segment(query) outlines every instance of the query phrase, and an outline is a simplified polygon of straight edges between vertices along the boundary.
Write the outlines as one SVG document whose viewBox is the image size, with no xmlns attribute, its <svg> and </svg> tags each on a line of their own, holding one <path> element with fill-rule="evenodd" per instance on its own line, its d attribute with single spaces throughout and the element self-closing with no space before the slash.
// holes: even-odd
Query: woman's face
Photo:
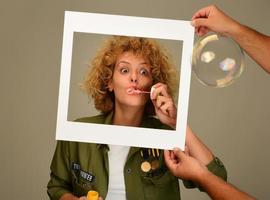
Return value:
<svg viewBox="0 0 270 200">
<path fill-rule="evenodd" d="M 115 97 L 115 103 L 116 103 L 128 106 L 137 106 L 141 107 L 144 106 L 149 98 L 149 94 L 141 94 L 135 93 L 137 94 L 131 93 L 126 92 L 131 89 L 149 91 L 153 83 L 152 75 L 151 72 L 151 68 L 149 62 L 139 55 L 135 55 L 131 52 L 124 52 L 117 57 L 112 80 L 109 84 L 109 89 L 114 91 Z"/>
</svg>

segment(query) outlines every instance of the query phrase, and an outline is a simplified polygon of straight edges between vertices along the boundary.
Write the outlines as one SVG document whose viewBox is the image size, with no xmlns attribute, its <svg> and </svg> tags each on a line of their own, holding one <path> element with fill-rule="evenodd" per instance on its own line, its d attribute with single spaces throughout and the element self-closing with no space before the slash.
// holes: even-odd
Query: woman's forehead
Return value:
<svg viewBox="0 0 270 200">
<path fill-rule="evenodd" d="M 124 62 L 128 63 L 133 61 L 136 60 L 136 62 L 147 64 L 149 63 L 149 61 L 146 57 L 141 54 L 136 54 L 132 52 L 127 51 L 129 52 L 124 52 L 118 55 L 116 61 L 118 62 L 116 63 Z"/>
</svg>

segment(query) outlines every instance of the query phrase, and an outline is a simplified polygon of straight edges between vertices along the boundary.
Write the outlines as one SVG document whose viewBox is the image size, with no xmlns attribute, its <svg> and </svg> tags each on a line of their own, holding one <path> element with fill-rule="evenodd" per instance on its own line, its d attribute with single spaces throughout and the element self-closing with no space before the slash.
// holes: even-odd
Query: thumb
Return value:
<svg viewBox="0 0 270 200">
<path fill-rule="evenodd" d="M 170 155 L 170 154 L 169 150 L 164 150 L 164 157 L 165 161 L 169 166 L 172 162 L 173 164 L 173 161 Z"/>
<path fill-rule="evenodd" d="M 185 155 L 185 154 L 182 150 L 178 148 L 174 148 L 173 151 L 176 157 L 180 160 L 184 159 Z"/>
<path fill-rule="evenodd" d="M 190 156 L 190 150 L 188 146 L 186 144 L 185 146 L 185 152 L 184 150 L 185 155 Z"/>
<path fill-rule="evenodd" d="M 170 152 L 167 150 L 164 151 L 164 156 L 165 162 L 169 170 L 173 171 L 174 169 L 174 165 L 175 167 L 174 161 L 170 158 L 170 154 L 169 156 Z"/>
<path fill-rule="evenodd" d="M 198 27 L 203 26 L 208 27 L 209 26 L 208 21 L 208 19 L 206 18 L 197 18 L 199 19 L 195 19 L 191 21 L 191 25 L 197 28 Z"/>
</svg>

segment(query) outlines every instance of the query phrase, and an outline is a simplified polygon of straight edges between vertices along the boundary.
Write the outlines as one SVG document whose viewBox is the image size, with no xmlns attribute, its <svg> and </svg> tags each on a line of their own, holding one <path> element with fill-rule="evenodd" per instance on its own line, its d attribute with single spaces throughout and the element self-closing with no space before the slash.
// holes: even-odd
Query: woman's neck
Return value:
<svg viewBox="0 0 270 200">
<path fill-rule="evenodd" d="M 118 105 L 116 103 L 115 108 L 115 110 L 113 118 L 113 123 L 114 125 L 133 126 L 137 127 L 140 126 L 143 116 L 144 112 L 144 108 L 142 107 L 134 107 Z"/>
</svg>

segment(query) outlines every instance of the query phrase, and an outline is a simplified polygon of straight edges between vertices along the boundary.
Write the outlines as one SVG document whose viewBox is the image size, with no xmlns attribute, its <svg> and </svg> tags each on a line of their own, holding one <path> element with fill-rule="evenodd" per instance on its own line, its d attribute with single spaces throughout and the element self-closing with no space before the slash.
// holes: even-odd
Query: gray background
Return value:
<svg viewBox="0 0 270 200">
<path fill-rule="evenodd" d="M 269 35 L 270 35 L 269 14 L 270 1 L 266 0 L 228 0 L 224 1 L 194 0 L 153 0 L 145 1 L 109 0 L 43 1 L 36 0 L 18 1 L 1 0 L 0 13 L 0 89 L 1 93 L 0 104 L 0 130 L 1 136 L 0 149 L 1 153 L 0 162 L 0 169 L 1 185 L 0 189 L 1 199 L 20 199 L 25 200 L 48 199 L 46 192 L 46 185 L 49 178 L 49 167 L 55 146 L 55 133 L 62 41 L 64 14 L 64 10 L 80 11 L 150 17 L 189 20 L 196 10 L 206 5 L 215 3 L 227 13 L 239 21 Z M 197 134 L 225 163 L 229 174 L 229 181 L 238 187 L 261 199 L 270 199 L 269 187 L 270 169 L 269 153 L 268 147 L 270 143 L 269 125 L 270 117 L 270 96 L 269 92 L 270 78 L 257 64 L 246 56 L 246 67 L 242 76 L 231 86 L 221 89 L 208 88 L 200 84 L 193 76 L 191 83 L 191 92 L 189 110 L 189 124 Z M 181 184 L 182 198 L 191 200 L 208 199 L 207 195 L 196 190 L 190 190 L 184 189 Z"/>
</svg>

